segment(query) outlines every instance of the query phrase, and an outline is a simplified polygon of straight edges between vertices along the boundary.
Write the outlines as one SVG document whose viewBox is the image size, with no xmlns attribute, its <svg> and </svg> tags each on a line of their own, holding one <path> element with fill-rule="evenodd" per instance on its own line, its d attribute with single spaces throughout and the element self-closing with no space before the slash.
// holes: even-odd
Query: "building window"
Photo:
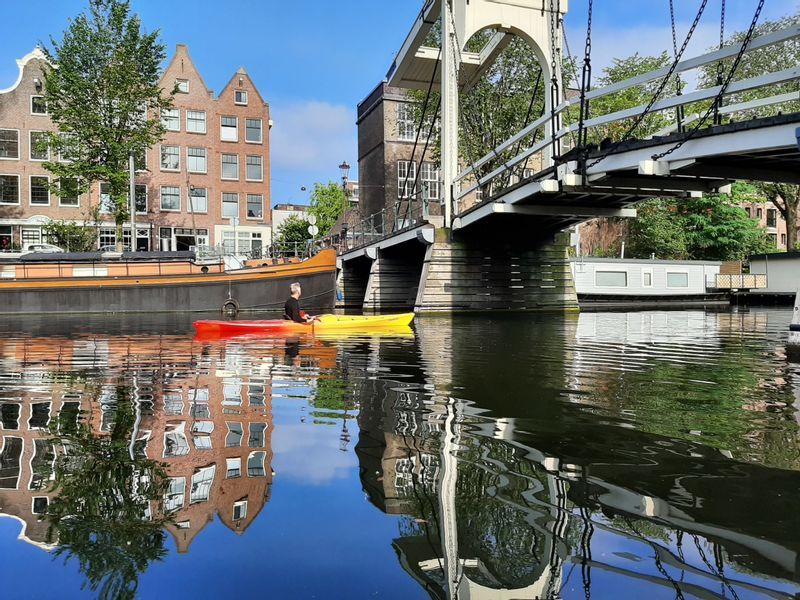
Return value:
<svg viewBox="0 0 800 600">
<path fill-rule="evenodd" d="M 786 234 L 781 234 L 781 244 L 782 246 L 786 246 L 787 242 L 787 238 Z"/>
<path fill-rule="evenodd" d="M 203 502 L 209 501 L 211 486 L 213 482 L 216 465 L 199 469 L 192 477 L 191 482 L 190 503 Z"/>
<path fill-rule="evenodd" d="M 413 141 L 416 139 L 417 129 L 413 105 L 410 103 L 402 102 L 397 105 L 397 127 L 398 139 L 402 141 Z"/>
<path fill-rule="evenodd" d="M 31 478 L 28 489 L 35 490 L 45 489 L 54 478 L 55 449 L 51 441 L 39 438 L 34 440 L 34 456 L 31 462 Z M 49 406 L 48 408 L 48 420 L 41 429 L 47 428 L 49 424 Z"/>
<path fill-rule="evenodd" d="M 247 463 L 248 471 L 248 477 L 264 477 L 266 473 L 265 468 L 265 464 L 266 452 L 262 451 L 250 452 Z"/>
<path fill-rule="evenodd" d="M 262 143 L 262 119 L 246 119 L 246 141 L 252 143 Z"/>
<path fill-rule="evenodd" d="M 689 288 L 689 278 L 688 273 L 672 272 L 668 272 L 666 276 L 667 286 L 669 288 Z"/>
<path fill-rule="evenodd" d="M 187 171 L 193 173 L 207 173 L 207 148 L 188 147 L 187 150 Z"/>
<path fill-rule="evenodd" d="M 10 402 L 6 403 L 0 404 L 0 424 L 4 430 L 19 430 L 19 421 L 21 409 L 21 404 L 14 402 Z"/>
<path fill-rule="evenodd" d="M 4 437 L 2 441 L 2 452 L 0 452 L 0 489 L 17 489 L 21 472 L 21 457 L 23 449 L 23 442 L 22 438 L 16 437 Z"/>
<path fill-rule="evenodd" d="M 757 208 L 756 211 L 756 218 L 760 220 L 762 218 L 763 214 L 762 208 Z"/>
<path fill-rule="evenodd" d="M 263 181 L 263 160 L 261 156 L 253 155 L 248 155 L 246 158 L 246 179 L 249 181 Z"/>
<path fill-rule="evenodd" d="M 771 242 L 774 247 L 777 247 L 777 234 L 773 233 L 769 233 L 768 236 Z"/>
<path fill-rule="evenodd" d="M 180 187 L 166 186 L 161 186 L 161 211 L 174 211 L 178 212 L 181 210 L 180 191 Z"/>
<path fill-rule="evenodd" d="M 30 159 L 36 161 L 47 161 L 50 157 L 49 147 L 43 144 L 47 133 L 40 131 L 30 131 Z"/>
<path fill-rule="evenodd" d="M 30 205 L 50 205 L 49 186 L 49 178 L 45 176 L 30 176 Z"/>
<path fill-rule="evenodd" d="M 62 162 L 71 162 L 78 154 L 78 144 L 76 135 L 69 133 L 60 133 L 59 135 L 62 141 L 62 148 L 60 149 L 59 160 Z"/>
<path fill-rule="evenodd" d="M 186 488 L 185 478 L 180 477 L 178 478 L 170 478 L 167 492 L 165 493 L 164 504 L 164 509 L 166 513 L 175 512 L 184 506 L 185 498 L 185 486 Z"/>
<path fill-rule="evenodd" d="M 234 503 L 233 508 L 233 520 L 240 520 L 245 519 L 247 515 L 248 500 L 243 500 Z"/>
<path fill-rule="evenodd" d="M 64 206 L 69 206 L 74 207 L 79 205 L 79 192 L 77 179 L 72 178 L 62 178 L 59 183 L 59 205 Z"/>
<path fill-rule="evenodd" d="M 222 193 L 222 214 L 223 218 L 238 218 L 239 214 L 239 207 L 238 205 L 239 197 L 238 193 Z"/>
<path fill-rule="evenodd" d="M 409 198 L 412 194 L 414 187 L 416 172 L 416 163 L 408 161 L 398 161 L 398 198 Z"/>
<path fill-rule="evenodd" d="M 233 422 L 226 422 L 226 424 L 228 431 L 225 442 L 225 446 L 229 448 L 234 447 L 240 447 L 243 436 L 243 427 L 241 423 Z"/>
<path fill-rule="evenodd" d="M 189 194 L 189 205 L 188 209 L 190 213 L 208 213 L 207 188 L 200 188 L 190 187 Z"/>
<path fill-rule="evenodd" d="M 220 134 L 221 141 L 229 141 L 234 142 L 238 141 L 238 117 L 224 116 L 221 117 Z"/>
<path fill-rule="evenodd" d="M 161 171 L 180 171 L 180 152 L 178 146 L 173 146 L 161 145 Z"/>
<path fill-rule="evenodd" d="M 99 247 L 114 246 L 116 245 L 116 230 L 113 228 L 102 227 L 104 228 L 100 228 L 99 235 Z"/>
<path fill-rule="evenodd" d="M 250 423 L 249 428 L 248 446 L 252 448 L 262 448 L 265 444 L 265 436 L 264 434 L 267 427 L 266 423 Z"/>
<path fill-rule="evenodd" d="M 0 175 L 0 204 L 11 204 L 18 205 L 20 202 L 19 193 L 19 176 L 15 175 Z"/>
<path fill-rule="evenodd" d="M 180 109 L 174 108 L 172 109 L 162 109 L 162 124 L 167 131 L 180 131 Z"/>
<path fill-rule="evenodd" d="M 0 129 L 0 159 L 19 159 L 19 131 L 10 129 Z"/>
<path fill-rule="evenodd" d="M 239 159 L 238 155 L 232 154 L 222 154 L 222 173 L 221 175 L 222 179 L 237 180 L 239 179 Z"/>
<path fill-rule="evenodd" d="M 744 208 L 748 218 L 752 218 L 752 211 L 750 206 Z"/>
<path fill-rule="evenodd" d="M 627 287 L 627 273 L 623 271 L 595 271 L 595 285 L 598 287 Z"/>
<path fill-rule="evenodd" d="M 177 92 L 184 93 L 189 93 L 189 81 L 185 79 L 176 79 L 175 83 Z"/>
<path fill-rule="evenodd" d="M 196 111 L 186 110 L 187 130 L 188 132 L 205 134 L 207 130 L 206 123 L 206 113 L 203 111 Z"/>
<path fill-rule="evenodd" d="M 766 223 L 767 227 L 772 227 L 772 228 L 776 227 L 777 223 L 777 209 L 767 209 L 767 221 Z"/>
<path fill-rule="evenodd" d="M 143 184 L 135 184 L 135 194 L 136 210 L 137 214 L 147 214 L 147 202 L 148 198 L 147 185 Z"/>
<path fill-rule="evenodd" d="M 45 100 L 43 96 L 31 96 L 31 114 L 38 115 L 47 115 L 47 108 Z"/>
<path fill-rule="evenodd" d="M 247 194 L 247 218 L 259 219 L 263 218 L 263 196 L 259 194 Z"/>
<path fill-rule="evenodd" d="M 12 227 L 9 225 L 0 225 L 0 250 L 9 250 L 11 249 L 13 237 L 12 236 Z M 0 277 L 2 277 L 2 273 L 0 273 Z"/>
<path fill-rule="evenodd" d="M 235 104 L 242 105 L 248 105 L 248 95 L 247 91 L 243 90 L 235 90 Z"/>
<path fill-rule="evenodd" d="M 31 414 L 28 421 L 28 429 L 43 429 L 48 426 L 50 419 L 50 414 L 51 402 L 39 402 L 31 404 Z"/>
<path fill-rule="evenodd" d="M 226 465 L 227 468 L 226 472 L 226 478 L 229 479 L 241 477 L 241 458 L 235 457 L 237 458 L 226 458 Z"/>
<path fill-rule="evenodd" d="M 435 166 L 434 163 L 428 162 L 422 162 L 420 177 L 423 193 L 423 198 L 427 200 L 440 200 L 440 194 L 439 171 Z"/>
</svg>

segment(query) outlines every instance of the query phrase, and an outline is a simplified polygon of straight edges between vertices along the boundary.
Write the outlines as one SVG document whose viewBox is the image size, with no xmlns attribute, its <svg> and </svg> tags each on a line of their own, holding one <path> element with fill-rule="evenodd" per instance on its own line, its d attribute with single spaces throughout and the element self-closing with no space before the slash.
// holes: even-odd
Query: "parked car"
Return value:
<svg viewBox="0 0 800 600">
<path fill-rule="evenodd" d="M 31 253 L 61 253 L 65 252 L 65 250 L 55 245 L 47 243 L 27 243 L 23 245 L 22 254 Z"/>
<path fill-rule="evenodd" d="M 104 245 L 99 248 L 99 252 L 103 253 L 110 252 L 117 252 L 117 246 L 114 244 L 110 245 Z M 131 247 L 124 244 L 122 252 L 131 252 Z"/>
</svg>

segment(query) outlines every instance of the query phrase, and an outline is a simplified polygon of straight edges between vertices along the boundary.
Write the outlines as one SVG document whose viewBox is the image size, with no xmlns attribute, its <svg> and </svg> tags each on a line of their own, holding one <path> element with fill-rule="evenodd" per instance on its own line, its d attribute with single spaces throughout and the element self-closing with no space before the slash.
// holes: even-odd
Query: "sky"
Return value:
<svg viewBox="0 0 800 600">
<path fill-rule="evenodd" d="M 218 93 L 240 65 L 246 69 L 270 106 L 274 126 L 271 135 L 272 203 L 307 203 L 314 183 L 341 179 L 338 166 L 344 159 L 354 167 L 350 177 L 357 177 L 356 105 L 382 81 L 424 1 L 420 0 L 298 0 L 289 3 L 273 0 L 131 0 L 134 11 L 141 15 L 146 30 L 159 29 L 169 56 L 177 43 L 185 43 L 208 86 Z M 655 54 L 671 48 L 668 0 L 595 0 L 593 67 L 595 74 L 614 58 L 634 54 Z M 4 23 L 0 44 L 0 90 L 13 84 L 19 72 L 15 61 L 29 52 L 38 41 L 48 42 L 50 35 L 58 37 L 68 24 L 68 19 L 85 8 L 87 0 L 39 0 L 35 2 L 0 0 L 0 23 Z M 720 0 L 709 0 L 705 15 L 687 51 L 690 56 L 718 44 Z M 574 55 L 583 55 L 587 0 L 570 0 L 566 24 L 569 44 Z M 758 0 L 727 0 L 727 30 L 745 29 L 750 21 Z M 701 0 L 675 0 L 679 41 L 685 36 Z M 762 20 L 800 11 L 800 0 L 766 0 Z"/>
</svg>

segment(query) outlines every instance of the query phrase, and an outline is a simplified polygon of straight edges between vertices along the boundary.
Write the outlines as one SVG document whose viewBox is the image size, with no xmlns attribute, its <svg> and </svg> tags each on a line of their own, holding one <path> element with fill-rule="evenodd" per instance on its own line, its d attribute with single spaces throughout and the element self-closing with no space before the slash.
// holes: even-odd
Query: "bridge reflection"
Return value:
<svg viewBox="0 0 800 600">
<path fill-rule="evenodd" d="M 642 352 L 644 344 L 672 343 L 676 356 L 705 337 L 720 357 L 741 358 L 749 330 L 768 327 L 768 316 L 689 313 L 644 313 L 630 316 L 583 315 L 573 319 L 551 319 L 537 328 L 519 328 L 519 344 L 504 338 L 508 352 L 489 347 L 483 326 L 454 328 L 450 319 L 432 319 L 419 322 L 419 349 L 424 367 L 413 380 L 375 380 L 361 393 L 360 434 L 357 447 L 363 484 L 371 502 L 384 512 L 406 516 L 394 544 L 402 567 L 434 597 L 503 598 L 551 597 L 581 593 L 605 598 L 613 589 L 640 590 L 644 584 L 698 597 L 792 597 L 798 590 L 798 519 L 792 499 L 800 478 L 796 471 L 748 463 L 742 447 L 729 450 L 694 441 L 697 432 L 677 432 L 656 422 L 650 428 L 605 417 L 599 400 L 637 404 L 637 373 L 598 374 L 597 355 L 591 365 L 581 345 L 609 339 L 602 330 L 611 324 L 631 353 Z M 742 401 L 750 381 L 740 380 L 722 391 Z M 594 394 L 602 379 L 618 380 L 611 394 Z M 780 388 L 787 416 L 793 413 L 789 385 Z M 660 360 L 646 365 L 638 364 L 649 382 Z M 696 376 L 703 371 L 685 355 L 683 361 Z M 678 320 L 694 321 L 692 329 L 670 327 Z M 797 437 L 797 425 L 792 417 L 784 433 Z M 744 345 L 719 333 L 734 330 Z M 449 352 L 456 348 L 482 350 L 478 359 L 475 352 Z M 386 362 L 401 362 L 387 350 Z M 518 376 L 536 367 L 534 377 Z M 534 364 L 544 354 L 550 357 L 546 363 Z M 606 352 L 620 352 L 614 344 Z"/>
</svg>

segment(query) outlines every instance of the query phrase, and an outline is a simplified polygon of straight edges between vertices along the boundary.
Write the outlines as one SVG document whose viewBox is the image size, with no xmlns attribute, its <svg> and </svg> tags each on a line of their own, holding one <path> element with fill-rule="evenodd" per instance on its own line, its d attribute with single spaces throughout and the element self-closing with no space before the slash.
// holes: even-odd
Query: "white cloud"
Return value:
<svg viewBox="0 0 800 600">
<path fill-rule="evenodd" d="M 274 429 L 272 437 L 272 445 L 275 455 L 273 462 L 277 477 L 285 478 L 308 485 L 324 485 L 336 480 L 345 478 L 351 470 L 357 468 L 357 462 L 354 452 L 342 452 L 339 448 L 338 429 L 321 425 L 280 424 Z"/>
<path fill-rule="evenodd" d="M 336 165 L 345 157 L 357 156 L 357 146 L 354 110 L 349 107 L 320 101 L 303 101 L 283 104 L 277 103 L 271 104 L 271 114 L 274 124 L 271 134 L 271 159 L 273 168 L 281 170 L 313 170 L 321 166 Z"/>
</svg>

